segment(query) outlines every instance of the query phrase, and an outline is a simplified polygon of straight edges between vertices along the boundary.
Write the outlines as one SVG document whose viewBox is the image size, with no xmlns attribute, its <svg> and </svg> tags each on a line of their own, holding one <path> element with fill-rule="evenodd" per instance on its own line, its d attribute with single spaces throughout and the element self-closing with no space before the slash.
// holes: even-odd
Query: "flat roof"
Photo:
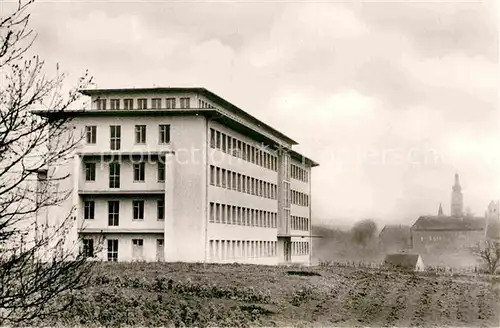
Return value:
<svg viewBox="0 0 500 328">
<path fill-rule="evenodd" d="M 278 137 L 293 145 L 297 145 L 299 143 L 253 116 L 221 97 L 205 88 L 197 87 L 155 87 L 153 88 L 129 88 L 107 89 L 85 89 L 80 91 L 83 95 L 91 96 L 102 95 L 112 93 L 122 94 L 145 93 L 157 93 L 161 92 L 168 93 L 186 93 L 190 92 L 200 94 L 236 114 L 252 122 L 258 126 L 266 129 Z"/>
<path fill-rule="evenodd" d="M 320 164 L 307 157 L 299 153 L 292 149 L 290 149 L 290 153 L 291 157 L 297 160 L 302 163 L 304 163 L 311 166 L 312 167 L 316 167 Z"/>
</svg>

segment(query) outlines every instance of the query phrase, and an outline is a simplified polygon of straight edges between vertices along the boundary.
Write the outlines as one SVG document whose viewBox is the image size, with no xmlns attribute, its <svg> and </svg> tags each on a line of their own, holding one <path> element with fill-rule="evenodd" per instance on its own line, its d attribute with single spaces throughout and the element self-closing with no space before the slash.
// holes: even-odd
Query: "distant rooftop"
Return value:
<svg viewBox="0 0 500 328">
<path fill-rule="evenodd" d="M 389 238 L 410 238 L 411 234 L 411 230 L 410 232 L 411 227 L 407 225 L 401 225 L 389 224 L 384 226 L 384 227 L 379 234 L 380 237 Z"/>
<path fill-rule="evenodd" d="M 412 229 L 417 230 L 440 230 L 467 231 L 471 231 L 484 230 L 486 222 L 484 218 L 462 217 L 440 216 L 422 216 L 417 219 L 417 221 L 413 224 Z"/>
<path fill-rule="evenodd" d="M 415 268 L 419 258 L 419 254 L 401 253 L 398 253 L 394 254 L 387 254 L 384 260 L 384 263 L 389 266 L 411 269 Z"/>
</svg>

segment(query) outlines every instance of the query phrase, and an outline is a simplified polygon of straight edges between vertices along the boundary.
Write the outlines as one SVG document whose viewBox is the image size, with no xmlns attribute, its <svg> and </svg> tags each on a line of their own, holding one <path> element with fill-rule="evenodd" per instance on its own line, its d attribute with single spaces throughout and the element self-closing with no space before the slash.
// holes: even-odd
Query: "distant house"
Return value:
<svg viewBox="0 0 500 328">
<path fill-rule="evenodd" d="M 456 250 L 469 247 L 476 244 L 484 239 L 486 222 L 484 218 L 464 217 L 436 216 L 420 216 L 411 228 L 412 249 L 419 253 L 432 253 L 438 250 Z"/>
<path fill-rule="evenodd" d="M 411 227 L 406 225 L 386 225 L 379 234 L 379 240 L 381 245 L 386 251 L 395 252 L 399 252 L 411 248 Z"/>
<path fill-rule="evenodd" d="M 384 261 L 384 266 L 391 269 L 409 271 L 415 271 L 419 272 L 424 271 L 425 267 L 422 259 L 419 254 L 398 253 L 396 254 L 387 254 Z"/>
</svg>

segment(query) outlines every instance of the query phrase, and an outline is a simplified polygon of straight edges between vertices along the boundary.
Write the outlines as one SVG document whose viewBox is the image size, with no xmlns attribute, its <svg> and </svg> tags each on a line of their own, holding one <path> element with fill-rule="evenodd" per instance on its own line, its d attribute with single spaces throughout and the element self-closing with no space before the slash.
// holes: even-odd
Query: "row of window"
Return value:
<svg viewBox="0 0 500 328">
<path fill-rule="evenodd" d="M 119 239 L 107 239 L 107 261 L 118 261 L 119 245 Z M 142 260 L 144 257 L 143 246 L 144 242 L 143 239 L 132 239 L 132 260 Z M 96 255 L 94 245 L 94 239 L 90 238 L 85 238 L 87 239 L 83 239 L 83 251 L 86 257 L 95 257 Z M 164 260 L 164 239 L 156 239 L 156 260 Z"/>
<path fill-rule="evenodd" d="M 119 226 L 120 208 L 120 201 L 112 200 L 114 201 L 108 201 L 108 226 Z M 145 200 L 132 200 L 132 216 L 133 220 L 144 220 L 144 212 Z M 91 220 L 95 219 L 95 201 L 91 200 L 84 200 L 84 220 Z M 163 199 L 156 201 L 157 209 L 157 220 L 164 220 L 165 216 L 165 203 Z"/>
<path fill-rule="evenodd" d="M 422 241 L 450 241 L 458 238 L 459 239 L 464 239 L 466 240 L 475 239 L 470 236 L 466 234 L 456 234 L 452 237 L 448 235 L 446 236 L 421 236 L 420 239 Z"/>
<path fill-rule="evenodd" d="M 154 98 L 150 99 L 146 98 L 139 98 L 135 99 L 131 98 L 121 99 L 108 99 L 98 99 L 96 101 L 96 108 L 99 110 L 108 110 L 108 102 L 109 104 L 109 109 L 114 110 L 118 110 L 125 109 L 123 110 L 144 109 L 177 109 L 176 98 L 174 97 L 168 97 L 164 100 L 161 98 Z M 186 109 L 190 108 L 190 97 L 180 97 L 180 109 Z"/>
<path fill-rule="evenodd" d="M 219 131 L 210 128 L 210 143 L 211 147 L 221 150 L 226 153 L 271 170 L 277 171 L 277 158 L 276 156 L 255 147 Z"/>
<path fill-rule="evenodd" d="M 291 217 L 291 229 L 294 230 L 308 231 L 309 229 L 309 219 L 304 217 L 292 216 Z"/>
<path fill-rule="evenodd" d="M 304 242 L 300 241 L 298 242 L 292 242 L 292 256 L 307 255 L 309 254 L 309 242 Z"/>
<path fill-rule="evenodd" d="M 277 185 L 228 170 L 210 165 L 210 184 L 216 186 L 234 190 L 245 193 L 271 199 L 277 199 Z"/>
<path fill-rule="evenodd" d="M 110 125 L 110 150 L 121 150 L 121 125 Z M 170 124 L 159 124 L 158 127 L 158 144 L 166 144 L 170 143 Z M 147 138 L 146 139 L 147 125 L 135 125 L 134 129 L 135 143 L 138 144 L 146 144 Z M 94 125 L 85 127 L 86 143 L 89 144 L 97 144 L 97 126 Z"/>
<path fill-rule="evenodd" d="M 308 171 L 304 169 L 293 164 L 291 164 L 291 178 L 305 182 L 309 182 L 309 178 Z"/>
<path fill-rule="evenodd" d="M 198 107 L 201 108 L 215 108 L 215 107 L 211 105 L 211 104 L 200 99 L 198 101 Z"/>
<path fill-rule="evenodd" d="M 276 251 L 277 241 L 262 241 L 228 240 L 209 240 L 209 260 L 230 260 L 243 259 L 269 257 L 276 256 Z"/>
<path fill-rule="evenodd" d="M 230 224 L 248 226 L 270 228 L 277 228 L 277 213 L 273 212 L 237 206 L 222 204 L 211 202 L 210 205 L 210 217 L 209 221 L 213 223 Z"/>
<path fill-rule="evenodd" d="M 295 205 L 304 206 L 309 206 L 309 195 L 297 191 L 291 190 L 291 203 Z"/>
<path fill-rule="evenodd" d="M 117 162 L 110 162 L 109 165 L 109 188 L 120 188 L 121 164 Z M 146 167 L 144 162 L 139 163 L 133 163 L 133 182 L 145 182 L 146 171 Z M 85 181 L 90 182 L 96 181 L 96 162 L 85 162 Z M 157 176 L 158 182 L 165 182 L 165 164 L 161 162 L 157 162 Z"/>
</svg>

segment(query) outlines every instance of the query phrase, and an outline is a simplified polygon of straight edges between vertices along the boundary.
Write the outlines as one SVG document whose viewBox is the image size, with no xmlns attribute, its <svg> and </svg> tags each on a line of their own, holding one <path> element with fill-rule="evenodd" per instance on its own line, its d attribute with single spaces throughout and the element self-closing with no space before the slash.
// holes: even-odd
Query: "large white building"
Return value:
<svg viewBox="0 0 500 328">
<path fill-rule="evenodd" d="M 70 165 L 55 168 L 60 172 L 72 174 L 71 184 L 72 196 L 62 208 L 69 211 L 74 206 L 77 224 L 75 234 L 81 238 L 89 255 L 111 261 L 155 260 L 197 262 L 236 262 L 262 264 L 297 263 L 310 264 L 311 244 L 311 168 L 319 165 L 291 149 L 296 142 L 215 94 L 203 88 L 85 89 L 82 94 L 92 97 L 90 109 L 58 113 L 48 111 L 39 114 L 56 118 L 61 115 L 71 115 L 74 131 L 82 131 L 84 137 L 75 151 L 74 158 Z"/>
</svg>

